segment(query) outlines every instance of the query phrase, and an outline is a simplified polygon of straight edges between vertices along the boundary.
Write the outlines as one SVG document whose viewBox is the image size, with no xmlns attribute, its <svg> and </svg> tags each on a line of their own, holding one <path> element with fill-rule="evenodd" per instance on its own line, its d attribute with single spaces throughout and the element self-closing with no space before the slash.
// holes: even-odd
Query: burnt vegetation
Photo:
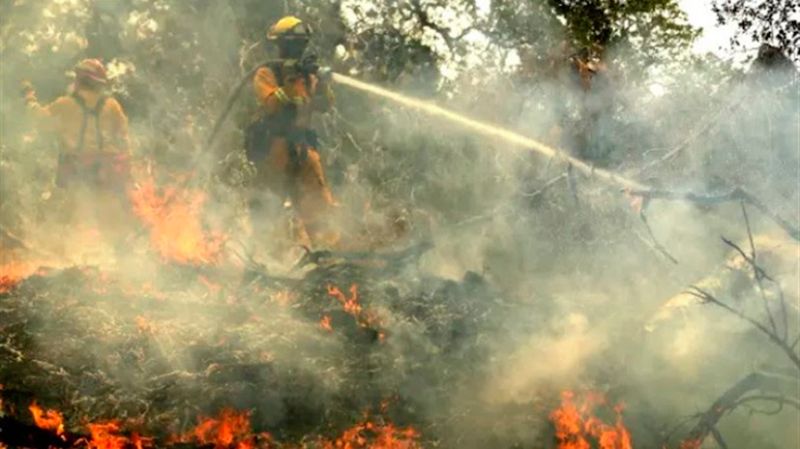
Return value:
<svg viewBox="0 0 800 449">
<path fill-rule="evenodd" d="M 0 447 L 361 449 L 477 448 L 578 449 L 798 447 L 800 435 L 790 429 L 800 415 L 800 341 L 798 289 L 800 124 L 798 16 L 791 1 L 712 1 L 718 23 L 737 26 L 724 58 L 691 50 L 702 32 L 691 25 L 678 1 L 358 1 L 149 1 L 31 0 L 0 3 Z M 282 236 L 294 223 L 282 198 L 265 196 L 264 226 L 248 221 L 248 195 L 256 185 L 256 166 L 245 156 L 243 129 L 256 108 L 245 81 L 240 97 L 229 96 L 240 79 L 275 54 L 264 40 L 265 27 L 291 12 L 314 29 L 313 52 L 333 71 L 440 105 L 565 151 L 550 158 L 337 84 L 336 107 L 315 119 L 328 180 L 341 205 L 328 219 L 343 235 L 338 247 L 302 247 Z M 18 90 L 22 80 L 32 83 L 42 103 L 62 95 L 69 67 L 86 57 L 103 59 L 111 77 L 109 89 L 128 114 L 134 146 L 125 245 L 109 249 L 92 223 L 67 223 L 63 211 L 71 205 L 53 181 L 59 152 L 51 138 L 31 124 Z M 104 211 L 103 197 L 90 195 L 90 208 Z"/>
</svg>

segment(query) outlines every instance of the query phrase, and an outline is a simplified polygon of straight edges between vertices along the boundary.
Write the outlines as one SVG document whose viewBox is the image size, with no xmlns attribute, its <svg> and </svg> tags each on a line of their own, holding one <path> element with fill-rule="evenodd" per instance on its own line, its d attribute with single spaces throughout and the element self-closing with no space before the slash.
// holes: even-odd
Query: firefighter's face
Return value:
<svg viewBox="0 0 800 449">
<path fill-rule="evenodd" d="M 280 40 L 279 43 L 279 47 L 282 58 L 299 59 L 303 54 L 308 44 L 308 38 L 304 36 L 302 37 L 297 36 Z"/>
</svg>

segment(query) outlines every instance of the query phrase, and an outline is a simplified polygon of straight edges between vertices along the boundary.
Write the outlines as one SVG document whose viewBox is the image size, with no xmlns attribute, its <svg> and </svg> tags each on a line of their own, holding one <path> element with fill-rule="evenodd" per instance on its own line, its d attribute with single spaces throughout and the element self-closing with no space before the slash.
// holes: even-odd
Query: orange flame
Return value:
<svg viewBox="0 0 800 449">
<path fill-rule="evenodd" d="M 6 293 L 10 291 L 26 278 L 36 273 L 39 265 L 31 262 L 13 261 L 0 265 L 0 294 Z"/>
<path fill-rule="evenodd" d="M 163 189 L 163 195 L 152 179 L 148 179 L 129 192 L 134 212 L 150 230 L 151 244 L 164 259 L 184 264 L 197 265 L 215 264 L 219 259 L 225 238 L 221 233 L 207 234 L 203 228 L 200 217 L 205 198 L 201 192 L 193 192 L 170 187 Z"/>
<path fill-rule="evenodd" d="M 120 430 L 120 424 L 116 421 L 110 421 L 103 423 L 91 423 L 87 425 L 91 436 L 88 445 L 88 449 L 125 449 L 126 445 L 130 440 L 126 437 L 118 434 Z"/>
<path fill-rule="evenodd" d="M 319 324 L 321 329 L 322 329 L 329 332 L 333 331 L 332 325 L 331 324 L 331 320 L 330 316 L 326 315 L 324 315 L 320 321 Z"/>
<path fill-rule="evenodd" d="M 333 297 L 341 304 L 344 311 L 354 317 L 359 326 L 364 327 L 372 327 L 377 325 L 377 317 L 363 309 L 359 301 L 358 288 L 358 284 L 352 284 L 349 290 L 350 296 L 346 297 L 344 293 L 337 287 L 332 285 L 328 285 L 327 289 L 329 296 Z"/>
<path fill-rule="evenodd" d="M 179 439 L 183 442 L 195 441 L 200 444 L 205 445 L 213 444 L 216 449 L 234 448 L 239 449 L 251 449 L 255 447 L 255 435 L 252 435 L 249 418 L 249 412 L 239 412 L 226 408 L 221 411 L 218 418 L 201 418 L 199 424 L 191 431 Z M 264 433 L 258 436 L 263 439 L 269 440 L 269 435 Z"/>
<path fill-rule="evenodd" d="M 45 410 L 38 406 L 35 401 L 28 407 L 33 417 L 36 426 L 42 429 L 53 431 L 58 435 L 63 435 L 64 429 L 63 416 L 58 411 L 49 409 Z"/>
<path fill-rule="evenodd" d="M 591 414 L 599 406 L 608 406 L 605 397 L 598 393 L 587 393 L 586 398 L 579 407 L 574 403 L 575 395 L 572 391 L 564 391 L 562 395 L 562 405 L 551 413 L 550 418 L 555 428 L 555 436 L 559 449 L 589 449 L 593 447 L 589 441 L 595 441 L 599 449 L 633 449 L 630 434 L 624 424 L 622 417 L 623 406 L 618 404 L 613 409 L 616 415 L 616 421 L 613 425 L 607 424 Z"/>
<path fill-rule="evenodd" d="M 135 449 L 142 449 L 149 448 L 153 446 L 153 439 L 148 437 L 142 437 L 136 433 L 133 433 L 131 436 L 130 442 Z"/>
<path fill-rule="evenodd" d="M 153 335 L 157 333 L 157 330 L 154 324 L 149 321 L 148 319 L 143 316 L 136 316 L 135 321 L 138 332 L 143 335 Z"/>
<path fill-rule="evenodd" d="M 381 424 L 366 420 L 346 430 L 336 440 L 320 440 L 320 446 L 324 449 L 421 449 L 422 447 L 417 440 L 420 436 L 414 428 L 397 428 L 391 423 Z"/>
</svg>

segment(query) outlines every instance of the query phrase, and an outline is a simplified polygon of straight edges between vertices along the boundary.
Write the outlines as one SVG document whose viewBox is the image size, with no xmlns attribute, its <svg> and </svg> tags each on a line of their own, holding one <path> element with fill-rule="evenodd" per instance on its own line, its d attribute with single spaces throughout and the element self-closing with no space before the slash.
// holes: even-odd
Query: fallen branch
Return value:
<svg viewBox="0 0 800 449">
<path fill-rule="evenodd" d="M 700 414 L 697 424 L 691 429 L 683 440 L 681 448 L 691 449 L 698 448 L 709 435 L 713 435 L 718 442 L 721 440 L 721 435 L 717 434 L 716 425 L 722 417 L 747 401 L 769 398 L 770 401 L 780 396 L 752 396 L 741 398 L 748 392 L 759 389 L 776 388 L 779 379 L 759 372 L 754 372 L 741 379 L 728 389 L 704 412 Z M 780 397 L 784 403 L 797 404 L 797 399 Z"/>
</svg>

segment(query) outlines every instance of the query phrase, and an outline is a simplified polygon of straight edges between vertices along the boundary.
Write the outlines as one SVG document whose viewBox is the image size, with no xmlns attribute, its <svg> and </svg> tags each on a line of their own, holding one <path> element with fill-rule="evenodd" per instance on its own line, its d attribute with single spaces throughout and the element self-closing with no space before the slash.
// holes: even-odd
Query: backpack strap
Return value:
<svg viewBox="0 0 800 449">
<path fill-rule="evenodd" d="M 98 151 L 102 151 L 104 146 L 103 137 L 101 130 L 100 123 L 100 117 L 103 109 L 108 98 L 107 94 L 102 96 L 98 98 L 93 114 L 95 121 L 96 143 L 97 141 Z"/>
<path fill-rule="evenodd" d="M 283 85 L 284 81 L 283 76 L 283 61 L 272 61 L 264 65 L 271 70 L 275 76 L 277 82 L 279 86 Z"/>
<path fill-rule="evenodd" d="M 108 97 L 107 95 L 101 95 L 98 99 L 94 109 L 90 110 L 87 106 L 84 100 L 77 92 L 73 92 L 72 97 L 75 102 L 79 105 L 83 113 L 81 128 L 79 134 L 78 143 L 76 147 L 76 152 L 82 152 L 85 140 L 85 134 L 89 115 L 93 115 L 95 123 L 96 140 L 99 151 L 103 149 L 103 139 L 100 127 L 100 115 Z"/>
<path fill-rule="evenodd" d="M 88 119 L 87 108 L 84 100 L 77 92 L 73 92 L 72 95 L 73 100 L 77 103 L 83 112 L 81 128 L 79 134 L 78 142 L 76 148 L 76 152 L 80 152 L 83 150 L 85 133 Z"/>
</svg>

